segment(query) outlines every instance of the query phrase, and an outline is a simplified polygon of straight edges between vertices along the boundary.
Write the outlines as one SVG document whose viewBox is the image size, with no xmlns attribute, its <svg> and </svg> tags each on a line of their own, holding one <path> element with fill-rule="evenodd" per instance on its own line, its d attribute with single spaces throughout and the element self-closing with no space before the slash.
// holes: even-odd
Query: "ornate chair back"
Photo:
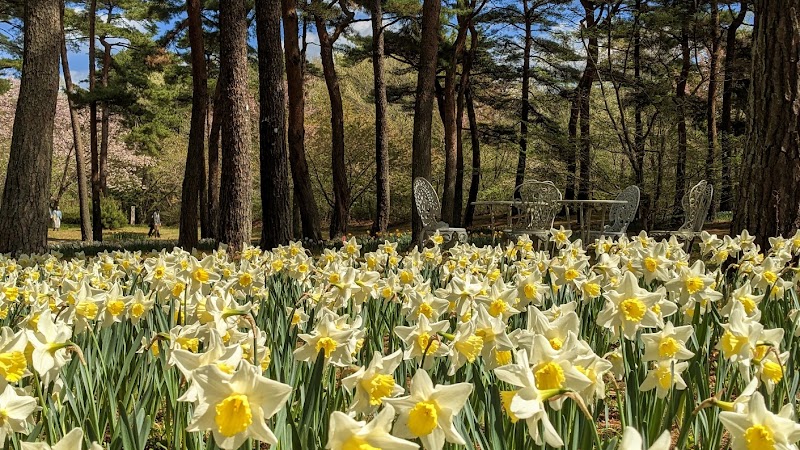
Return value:
<svg viewBox="0 0 800 450">
<path fill-rule="evenodd" d="M 633 185 L 626 188 L 617 195 L 616 200 L 626 201 L 626 204 L 613 204 L 609 210 L 609 225 L 605 228 L 605 232 L 624 233 L 629 225 L 635 218 L 638 208 L 640 200 L 640 191 L 637 186 Z"/>
<path fill-rule="evenodd" d="M 431 225 L 439 222 L 441 206 L 435 190 L 429 181 L 421 177 L 414 179 L 413 185 L 414 197 L 418 212 L 422 220 L 423 227 L 427 228 Z"/>
<path fill-rule="evenodd" d="M 708 184 L 706 180 L 703 180 L 691 188 L 689 192 L 682 198 L 682 205 L 685 216 L 685 222 L 679 229 L 680 232 L 686 232 L 697 233 L 701 231 L 710 207 L 713 196 L 713 185 Z"/>
<path fill-rule="evenodd" d="M 551 181 L 547 181 L 543 182 L 532 180 L 519 185 L 515 190 L 515 199 L 518 193 L 521 200 L 527 204 L 522 208 L 525 212 L 525 228 L 531 230 L 548 230 L 552 227 L 556 215 L 563 206 L 557 202 L 562 199 L 562 194 Z"/>
</svg>

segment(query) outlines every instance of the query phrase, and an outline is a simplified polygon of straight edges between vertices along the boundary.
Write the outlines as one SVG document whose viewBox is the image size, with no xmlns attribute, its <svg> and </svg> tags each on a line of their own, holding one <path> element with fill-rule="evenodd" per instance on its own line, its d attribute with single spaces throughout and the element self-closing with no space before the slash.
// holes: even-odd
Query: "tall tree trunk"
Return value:
<svg viewBox="0 0 800 450">
<path fill-rule="evenodd" d="M 327 31 L 324 18 L 320 16 L 315 16 L 315 22 L 320 43 L 320 53 L 323 71 L 331 107 L 331 137 L 332 141 L 331 162 L 332 166 L 334 203 L 331 219 L 329 234 L 330 238 L 347 234 L 347 228 L 349 220 L 350 198 L 350 190 L 347 177 L 347 170 L 345 158 L 344 125 L 344 118 L 343 105 L 338 76 L 336 71 L 333 50 L 333 46 L 338 33 L 331 35 Z"/>
<path fill-rule="evenodd" d="M 109 138 L 110 114 L 109 102 L 106 98 L 101 105 L 101 136 L 99 158 L 99 168 L 100 188 L 103 195 L 107 195 L 107 174 Z M 103 66 L 101 74 L 101 85 L 104 90 L 104 96 L 108 96 L 108 86 L 111 61 L 111 46 L 104 36 L 99 39 L 104 48 L 103 59 Z M 111 12 L 109 12 L 109 20 L 110 22 Z"/>
<path fill-rule="evenodd" d="M 101 185 L 100 180 L 99 157 L 97 122 L 97 102 L 94 97 L 96 92 L 96 22 L 97 0 L 91 0 L 89 14 L 89 90 L 91 99 L 90 102 L 90 147 L 91 169 L 92 207 L 92 232 L 94 241 L 102 241 L 103 229 L 102 224 L 101 201 Z"/>
<path fill-rule="evenodd" d="M 291 238 L 291 219 L 288 156 L 286 141 L 284 74 L 283 53 L 281 42 L 281 6 L 276 0 L 267 2 L 256 2 L 256 10 L 259 74 L 259 93 L 260 115 L 259 134 L 262 213 L 262 230 L 260 244 L 262 248 L 268 249 L 287 244 Z"/>
<path fill-rule="evenodd" d="M 372 57 L 374 80 L 375 114 L 376 158 L 376 215 L 371 230 L 373 234 L 386 231 L 389 223 L 390 203 L 389 160 L 387 136 L 387 108 L 388 104 L 384 68 L 384 37 L 382 19 L 383 14 L 382 5 L 382 0 L 372 0 L 371 5 L 373 40 L 373 53 Z"/>
<path fill-rule="evenodd" d="M 81 228 L 81 237 L 82 241 L 89 241 L 92 239 L 91 216 L 89 202 L 88 183 L 86 171 L 85 153 L 81 133 L 79 116 L 74 104 L 73 98 L 75 93 L 70 71 L 63 18 L 64 14 L 64 6 L 62 2 L 61 7 L 61 27 L 62 32 L 61 53 L 61 58 L 62 68 L 70 115 L 76 159 L 76 174 L 78 189 L 78 194 Z"/>
<path fill-rule="evenodd" d="M 581 94 L 581 102 L 579 115 L 580 123 L 580 158 L 578 199 L 589 199 L 591 188 L 590 170 L 591 162 L 590 111 L 591 90 L 596 72 L 596 64 L 599 54 L 598 40 L 596 32 L 596 26 L 594 14 L 595 8 L 595 1 L 581 0 L 585 13 L 586 27 L 589 33 L 589 38 L 586 63 L 584 74 L 586 79 Z"/>
<path fill-rule="evenodd" d="M 197 245 L 198 239 L 199 200 L 205 189 L 205 128 L 207 113 L 208 88 L 207 83 L 207 71 L 204 46 L 200 0 L 187 0 L 188 28 L 192 69 L 193 90 L 192 95 L 192 111 L 185 171 L 182 187 L 181 208 L 179 231 L 179 245 L 185 249 L 190 250 Z"/>
<path fill-rule="evenodd" d="M 752 74 L 748 136 L 741 179 L 748 181 L 740 183 L 732 228 L 737 233 L 744 229 L 757 236 L 757 244 L 766 245 L 768 237 L 780 235 L 788 236 L 800 227 L 800 145 L 800 43 L 800 0 L 786 0 L 779 2 L 768 0 L 756 0 Z"/>
<path fill-rule="evenodd" d="M 525 27 L 522 77 L 521 100 L 520 134 L 519 141 L 519 152 L 515 180 L 515 187 L 524 183 L 527 164 L 527 150 L 528 128 L 530 109 L 529 97 L 530 95 L 530 63 L 532 43 L 532 20 L 528 0 L 522 0 Z M 514 195 L 516 199 L 521 200 L 521 194 L 515 189 Z M 574 160 L 574 151 L 573 153 L 573 162 Z"/>
<path fill-rule="evenodd" d="M 209 238 L 219 239 L 219 225 L 221 169 L 220 141 L 221 135 L 222 113 L 222 105 L 224 101 L 221 95 L 222 79 L 221 73 L 216 84 L 215 91 L 213 97 L 213 112 L 209 135 L 208 146 L 208 168 L 207 195 L 209 223 Z"/>
<path fill-rule="evenodd" d="M 673 206 L 673 225 L 677 225 L 683 213 L 682 208 L 682 200 L 686 190 L 687 133 L 686 106 L 686 90 L 691 63 L 691 57 L 689 43 L 689 23 L 692 11 L 682 11 L 680 44 L 681 48 L 681 58 L 682 64 L 676 87 L 676 100 L 678 111 L 678 122 L 677 127 L 678 137 L 675 184 L 675 196 Z"/>
<path fill-rule="evenodd" d="M 733 195 L 732 160 L 733 149 L 731 141 L 732 133 L 732 114 L 733 68 L 736 57 L 736 34 L 738 29 L 742 24 L 747 13 L 748 0 L 741 0 L 740 5 L 740 10 L 728 28 L 726 34 L 723 91 L 721 110 L 721 161 L 722 171 L 720 195 L 720 211 L 733 211 Z"/>
<path fill-rule="evenodd" d="M 641 72 L 642 68 L 641 55 L 641 28 L 642 0 L 636 0 L 635 5 L 636 14 L 633 31 L 634 51 L 633 57 L 634 61 L 634 81 L 636 93 L 634 107 L 634 122 L 635 122 L 633 170 L 635 177 L 635 182 L 644 192 L 640 206 L 640 216 L 642 220 L 643 229 L 648 229 L 648 218 L 650 217 L 651 199 L 648 190 L 644 189 L 645 145 L 645 138 L 643 120 L 643 115 L 644 105 L 642 92 L 643 86 Z"/>
<path fill-rule="evenodd" d="M 710 184 L 716 184 L 718 171 L 716 163 L 717 143 L 717 125 L 716 121 L 717 103 L 718 65 L 721 50 L 720 41 L 720 18 L 718 4 L 718 0 L 711 0 L 711 26 L 712 46 L 709 64 L 709 80 L 706 115 L 707 127 L 707 137 L 706 178 Z M 717 210 L 716 201 L 712 201 L 710 209 L 710 216 L 713 220 Z M 719 194 L 715 192 L 715 197 L 718 198 Z"/>
<path fill-rule="evenodd" d="M 52 163 L 54 122 L 59 84 L 59 61 L 62 38 L 60 22 L 60 0 L 29 0 L 24 3 L 24 36 L 22 78 L 15 112 L 7 173 L 0 210 L 0 252 L 23 253 L 39 253 L 47 250 L 48 211 Z"/>
<path fill-rule="evenodd" d="M 471 226 L 473 222 L 475 207 L 473 204 L 477 199 L 480 183 L 481 168 L 480 149 L 480 143 L 478 134 L 478 130 L 471 85 L 467 85 L 465 92 L 465 99 L 469 124 L 472 150 L 472 174 L 471 178 L 464 223 L 465 227 Z"/>
<path fill-rule="evenodd" d="M 445 67 L 445 80 L 443 94 L 443 118 L 445 159 L 444 186 L 441 201 L 441 217 L 444 222 L 456 226 L 459 218 L 454 216 L 455 206 L 455 196 L 457 172 L 457 136 L 459 127 L 457 121 L 457 99 L 459 87 L 456 78 L 458 66 L 463 56 L 467 33 L 469 27 L 470 17 L 465 15 L 458 15 L 458 30 L 449 59 Z M 464 8 L 464 2 L 460 0 L 459 5 Z"/>
<path fill-rule="evenodd" d="M 470 34 L 470 46 L 469 51 L 461 52 L 465 54 L 462 68 L 461 77 L 458 86 L 457 109 L 456 119 L 457 127 L 456 179 L 454 198 L 454 207 L 453 212 L 454 226 L 462 226 L 464 171 L 463 136 L 463 119 L 465 106 L 466 92 L 470 84 L 470 76 L 478 44 L 478 36 L 477 31 L 471 21 L 467 27 Z"/>
<path fill-rule="evenodd" d="M 582 101 L 582 94 L 585 75 L 582 75 L 574 91 L 570 100 L 570 115 L 568 121 L 568 141 L 566 155 L 566 160 L 567 172 L 566 177 L 567 181 L 564 199 L 572 200 L 576 198 L 576 175 L 578 166 L 577 163 L 577 154 L 579 150 L 578 139 L 578 124 L 580 109 Z"/>
<path fill-rule="evenodd" d="M 228 0 L 220 3 L 220 40 L 221 80 L 223 84 L 221 94 L 224 99 L 222 114 L 222 157 L 219 232 L 219 241 L 227 244 L 235 250 L 241 250 L 243 246 L 250 243 L 252 224 L 251 147 L 248 111 L 248 87 L 247 39 L 248 33 L 247 10 L 244 0 Z"/>
<path fill-rule="evenodd" d="M 282 0 L 282 10 L 284 31 L 283 36 L 287 77 L 288 99 L 288 142 L 294 194 L 298 199 L 302 224 L 302 237 L 316 241 L 321 239 L 320 223 L 319 214 L 314 194 L 305 153 L 304 132 L 304 57 L 301 51 L 298 35 L 299 29 L 297 10 L 297 0 Z"/>
<path fill-rule="evenodd" d="M 412 156 L 412 179 L 419 177 L 430 179 L 431 173 L 431 131 L 437 61 L 440 15 L 441 5 L 440 0 L 424 0 L 422 12 L 422 23 L 420 41 L 420 64 L 417 82 L 413 133 Z M 413 198 L 412 199 L 412 242 L 416 242 L 422 230 L 422 223 Z"/>
</svg>

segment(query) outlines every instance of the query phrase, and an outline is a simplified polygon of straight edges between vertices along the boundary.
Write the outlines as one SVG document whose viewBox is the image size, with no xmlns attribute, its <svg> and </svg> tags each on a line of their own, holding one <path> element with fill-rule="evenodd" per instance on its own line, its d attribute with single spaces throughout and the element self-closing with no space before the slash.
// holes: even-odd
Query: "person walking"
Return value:
<svg viewBox="0 0 800 450">
<path fill-rule="evenodd" d="M 156 236 L 155 237 L 160 239 L 160 229 L 161 223 L 160 214 L 157 208 L 152 214 L 150 218 L 150 229 L 148 233 L 148 237 Z"/>
<path fill-rule="evenodd" d="M 53 223 L 53 226 L 55 231 L 59 231 L 60 229 L 62 217 L 62 213 L 59 207 L 59 206 L 56 205 L 54 210 L 51 211 L 51 215 Z"/>
</svg>

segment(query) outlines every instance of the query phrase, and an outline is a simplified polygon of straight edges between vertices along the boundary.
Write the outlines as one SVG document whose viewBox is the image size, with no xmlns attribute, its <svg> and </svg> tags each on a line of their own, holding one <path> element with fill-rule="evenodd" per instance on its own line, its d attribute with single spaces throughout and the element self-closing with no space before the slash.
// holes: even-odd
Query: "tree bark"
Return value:
<svg viewBox="0 0 800 450">
<path fill-rule="evenodd" d="M 99 175 L 100 189 L 103 196 L 107 195 L 107 175 L 109 136 L 110 110 L 107 98 L 101 104 L 101 136 L 99 158 Z M 104 96 L 108 95 L 107 90 L 108 86 L 111 61 L 111 45 L 106 41 L 105 37 L 100 37 L 100 41 L 104 48 L 103 59 L 103 66 L 101 74 L 101 85 L 104 89 Z M 109 21 L 111 16 L 109 11 Z"/>
<path fill-rule="evenodd" d="M 376 214 L 371 230 L 373 234 L 384 232 L 388 229 L 390 208 L 389 158 L 387 136 L 387 109 L 388 105 L 384 67 L 384 37 L 382 19 L 383 14 L 382 5 L 382 0 L 372 0 L 371 5 L 373 40 L 373 53 L 372 57 L 374 80 L 375 114 L 376 160 Z"/>
<path fill-rule="evenodd" d="M 800 0 L 786 0 L 779 2 L 768 0 L 756 0 L 755 5 L 755 26 L 753 34 L 753 58 L 748 137 L 740 179 L 748 181 L 740 183 L 732 228 L 734 234 L 746 229 L 757 237 L 756 242 L 764 246 L 768 237 L 780 235 L 788 236 L 800 227 L 800 118 L 800 19 Z"/>
<path fill-rule="evenodd" d="M 441 4 L 440 0 L 423 0 L 422 21 L 420 44 L 420 65 L 418 73 L 415 106 L 412 152 L 412 179 L 419 177 L 430 179 L 431 171 L 431 131 L 437 61 L 439 30 Z M 422 230 L 422 223 L 413 198 L 412 199 L 412 242 L 416 242 Z"/>
<path fill-rule="evenodd" d="M 644 191 L 641 200 L 639 209 L 642 220 L 643 229 L 648 229 L 648 218 L 650 217 L 651 201 L 648 189 L 644 189 L 645 177 L 644 179 L 645 157 L 645 138 L 643 118 L 643 113 L 645 105 L 642 94 L 643 86 L 641 74 L 642 70 L 641 49 L 641 28 L 642 0 L 636 0 L 635 5 L 635 17 L 633 33 L 634 49 L 634 82 L 635 88 L 634 119 L 635 125 L 634 129 L 633 170 L 635 177 L 635 183 Z"/>
<path fill-rule="evenodd" d="M 531 11 L 527 0 L 522 1 L 525 26 L 522 78 L 521 107 L 519 149 L 518 161 L 515 180 L 515 187 L 524 183 L 527 163 L 527 149 L 528 127 L 530 108 L 529 98 L 530 94 L 530 63 L 532 43 L 532 24 Z M 521 200 L 521 194 L 515 188 L 514 195 L 517 200 Z M 573 162 L 574 160 L 574 151 L 573 153 Z M 572 171 L 574 176 L 574 167 Z"/>
<path fill-rule="evenodd" d="M 333 188 L 334 202 L 329 231 L 330 238 L 346 235 L 349 220 L 350 200 L 351 194 L 348 182 L 345 152 L 343 103 L 340 88 L 338 75 L 336 71 L 333 50 L 333 46 L 344 29 L 353 18 L 348 13 L 348 17 L 338 24 L 333 34 L 328 33 L 324 17 L 318 15 L 314 17 L 320 43 L 320 56 L 331 108 L 331 163 L 333 178 Z"/>
<path fill-rule="evenodd" d="M 683 213 L 682 208 L 682 199 L 686 191 L 686 175 L 687 143 L 686 98 L 686 90 L 689 73 L 691 66 L 691 57 L 689 43 L 689 22 L 691 15 L 691 11 L 682 11 L 680 43 L 682 64 L 676 87 L 676 100 L 678 111 L 678 122 L 677 127 L 678 139 L 676 163 L 675 192 L 673 207 L 673 225 L 677 225 Z"/>
<path fill-rule="evenodd" d="M 219 225 L 221 169 L 220 140 L 221 136 L 222 112 L 222 105 L 224 101 L 221 95 L 222 78 L 221 73 L 216 84 L 213 100 L 213 113 L 209 135 L 208 146 L 208 179 L 207 183 L 208 221 L 208 237 L 218 239 L 219 237 Z"/>
<path fill-rule="evenodd" d="M 205 190 L 205 127 L 207 115 L 208 86 L 202 23 L 202 8 L 200 0 L 187 0 L 188 29 L 193 83 L 191 120 L 185 172 L 182 186 L 181 209 L 179 229 L 179 245 L 189 251 L 198 244 L 199 199 Z"/>
<path fill-rule="evenodd" d="M 259 133 L 262 215 L 262 229 L 260 242 L 261 248 L 268 249 L 287 244 L 291 238 L 291 220 L 288 156 L 286 143 L 284 74 L 283 53 L 281 42 L 281 6 L 277 1 L 256 2 L 256 10 L 259 74 L 259 93 L 260 115 Z"/>
<path fill-rule="evenodd" d="M 248 33 L 247 10 L 244 0 L 228 0 L 220 3 L 220 40 L 221 80 L 223 84 L 221 94 L 225 100 L 222 105 L 222 157 L 219 230 L 219 241 L 227 244 L 235 251 L 250 243 L 252 226 L 251 148 L 248 106 L 248 87 L 247 39 Z"/>
<path fill-rule="evenodd" d="M 717 168 L 716 164 L 717 142 L 717 125 L 716 121 L 717 107 L 718 65 L 721 50 L 720 43 L 720 18 L 718 4 L 718 0 L 711 0 L 711 27 L 712 45 L 709 64 L 709 80 L 706 115 L 707 127 L 707 152 L 705 172 L 708 183 L 714 185 L 717 181 Z M 709 214 L 712 219 L 716 214 L 717 207 L 716 201 L 712 201 Z M 715 197 L 718 197 L 719 193 L 715 192 Z"/>
<path fill-rule="evenodd" d="M 465 91 L 465 99 L 469 124 L 472 150 L 472 173 L 468 197 L 464 223 L 465 227 L 472 226 L 475 208 L 473 204 L 477 199 L 480 184 L 481 172 L 480 144 L 478 132 L 478 128 L 471 85 L 468 85 Z"/>
<path fill-rule="evenodd" d="M 101 201 L 101 190 L 100 177 L 97 120 L 96 81 L 96 16 L 97 0 L 91 0 L 89 14 L 89 82 L 90 104 L 90 147 L 91 169 L 92 207 L 92 232 L 94 241 L 102 241 L 103 229 L 102 224 Z"/>
<path fill-rule="evenodd" d="M 22 75 L 19 94 L 15 112 L 7 173 L 0 210 L 0 252 L 23 253 L 40 253 L 47 250 L 48 211 L 52 163 L 54 122 L 59 84 L 59 61 L 62 38 L 60 22 L 60 0 L 28 0 L 25 4 L 25 15 Z"/>
<path fill-rule="evenodd" d="M 731 141 L 732 133 L 732 110 L 733 78 L 734 62 L 736 58 L 736 35 L 738 28 L 742 25 L 748 9 L 748 0 L 741 0 L 740 5 L 740 10 L 728 28 L 726 34 L 723 91 L 721 110 L 721 162 L 722 170 L 720 196 L 720 211 L 733 211 L 733 199 L 732 158 L 733 150 Z"/>
<path fill-rule="evenodd" d="M 462 219 L 463 201 L 464 169 L 463 138 L 463 120 L 466 96 L 466 92 L 471 82 L 470 78 L 473 64 L 478 45 L 478 36 L 476 28 L 470 19 L 468 26 L 470 37 L 470 46 L 468 51 L 461 53 L 465 54 L 462 66 L 461 78 L 458 85 L 457 108 L 456 120 L 457 126 L 456 180 L 455 187 L 453 217 L 454 221 L 453 225 L 459 227 L 463 225 Z"/>
<path fill-rule="evenodd" d="M 567 172 L 566 177 L 567 181 L 564 199 L 573 200 L 576 198 L 576 175 L 578 166 L 577 163 L 577 155 L 579 147 L 578 142 L 578 123 L 581 103 L 584 78 L 583 74 L 572 94 L 570 105 L 570 115 L 568 121 L 568 141 L 566 159 Z"/>
<path fill-rule="evenodd" d="M 586 65 L 584 72 L 585 80 L 582 87 L 579 113 L 580 125 L 580 157 L 578 199 L 589 199 L 591 188 L 590 170 L 591 160 L 590 107 L 591 90 L 596 72 L 596 64 L 599 54 L 598 39 L 596 33 L 595 13 L 595 1 L 581 0 L 585 13 L 586 28 L 590 34 L 588 42 Z"/>
<path fill-rule="evenodd" d="M 299 29 L 297 11 L 297 0 L 282 0 L 282 9 L 284 32 L 283 36 L 287 77 L 288 99 L 288 143 L 294 193 L 298 200 L 302 225 L 302 237 L 317 241 L 321 239 L 320 223 L 319 214 L 314 194 L 305 153 L 304 132 L 304 58 L 300 48 L 298 35 Z"/>
<path fill-rule="evenodd" d="M 91 215 L 90 211 L 87 174 L 86 173 L 85 150 L 82 139 L 78 113 L 75 107 L 73 97 L 75 93 L 70 71 L 64 26 L 64 6 L 62 3 L 61 8 L 61 27 L 62 32 L 61 53 L 61 57 L 62 69 L 69 107 L 76 161 L 76 174 L 78 189 L 78 194 L 81 228 L 81 241 L 90 241 L 92 238 Z"/>
<path fill-rule="evenodd" d="M 458 66 L 463 57 L 466 40 L 472 13 L 459 14 L 457 18 L 458 28 L 452 51 L 445 67 L 445 80 L 443 94 L 443 120 L 445 160 L 444 185 L 441 201 L 441 220 L 456 227 L 461 218 L 455 216 L 455 196 L 457 177 L 458 153 L 457 145 L 459 128 L 458 121 L 458 93 L 460 86 L 456 79 Z M 459 1 L 459 7 L 466 7 L 463 1 Z"/>
</svg>

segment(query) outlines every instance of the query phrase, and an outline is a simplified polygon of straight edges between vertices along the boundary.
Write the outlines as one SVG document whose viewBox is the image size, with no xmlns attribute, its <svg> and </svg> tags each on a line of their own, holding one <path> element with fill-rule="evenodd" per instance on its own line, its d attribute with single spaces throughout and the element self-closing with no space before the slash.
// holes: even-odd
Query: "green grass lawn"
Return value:
<svg viewBox="0 0 800 450">
<path fill-rule="evenodd" d="M 106 241 L 126 241 L 143 240 L 148 239 L 147 235 L 150 227 L 146 225 L 134 225 L 112 230 L 104 230 L 103 236 Z M 81 241 L 81 231 L 79 225 L 69 224 L 64 224 L 59 231 L 54 231 L 51 227 L 48 232 L 48 238 L 51 243 L 61 243 L 77 241 Z M 162 240 L 177 240 L 178 236 L 178 227 L 172 227 L 162 226 L 160 230 L 160 238 L 151 238 L 155 241 Z"/>
</svg>

